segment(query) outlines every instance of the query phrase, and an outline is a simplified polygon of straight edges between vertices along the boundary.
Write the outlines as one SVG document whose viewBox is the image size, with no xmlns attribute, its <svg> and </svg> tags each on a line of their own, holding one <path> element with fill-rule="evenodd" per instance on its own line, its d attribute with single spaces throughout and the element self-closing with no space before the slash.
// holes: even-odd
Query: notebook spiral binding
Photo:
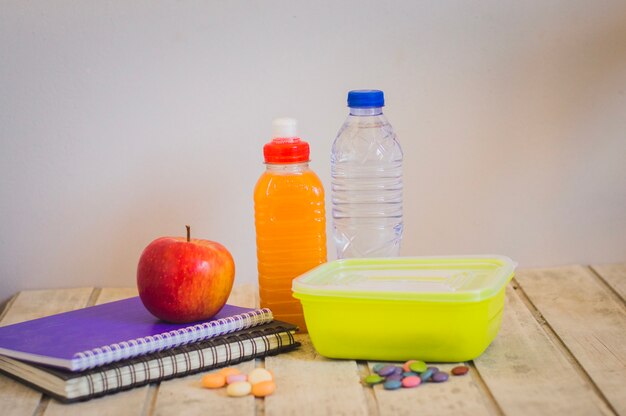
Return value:
<svg viewBox="0 0 626 416">
<path fill-rule="evenodd" d="M 297 348 L 301 344 L 295 340 L 292 333 L 286 328 L 280 326 L 270 330 L 253 330 L 245 334 L 233 335 L 205 341 L 201 344 L 195 344 L 184 346 L 177 350 L 165 350 L 149 356 L 136 357 L 130 366 L 126 363 L 117 363 L 107 366 L 106 371 L 114 370 L 116 375 L 115 387 L 110 388 L 105 372 L 98 369 L 91 370 L 86 376 L 89 388 L 89 394 L 79 399 L 81 401 L 116 393 L 148 384 L 185 376 L 212 369 L 233 365 L 247 360 L 274 355 Z M 131 383 L 123 385 L 122 367 L 130 368 Z M 184 359 L 184 370 L 180 371 L 175 356 L 181 354 L 181 348 Z M 170 359 L 174 371 L 166 375 L 164 361 Z M 158 365 L 157 374 L 153 374 L 148 362 L 156 359 Z M 137 380 L 138 366 L 141 366 L 141 370 L 146 376 L 141 380 Z M 192 369 L 192 355 L 199 360 L 200 365 Z M 206 362 L 203 351 L 210 350 L 210 360 Z M 256 340 L 260 338 L 263 343 L 263 348 L 259 350 Z M 221 349 L 226 355 L 226 359 L 219 360 Z M 284 344 L 282 336 L 288 335 L 289 342 Z M 103 389 L 97 389 L 96 384 L 102 384 Z M 276 339 L 273 347 L 270 337 Z M 232 349 L 236 345 L 236 352 Z"/>
<path fill-rule="evenodd" d="M 228 317 L 217 320 L 195 325 L 164 333 L 112 344 L 77 353 L 73 357 L 75 370 L 82 371 L 110 363 L 154 352 L 158 352 L 185 345 L 191 342 L 203 341 L 215 337 L 227 334 L 238 330 L 250 328 L 273 319 L 272 312 L 267 308 L 242 313 L 233 317 Z"/>
</svg>

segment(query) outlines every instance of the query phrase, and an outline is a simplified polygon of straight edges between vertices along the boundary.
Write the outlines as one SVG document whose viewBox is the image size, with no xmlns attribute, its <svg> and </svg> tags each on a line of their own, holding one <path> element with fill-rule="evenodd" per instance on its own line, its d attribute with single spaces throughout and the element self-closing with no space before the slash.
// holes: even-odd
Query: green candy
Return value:
<svg viewBox="0 0 626 416">
<path fill-rule="evenodd" d="M 366 376 L 364 380 L 366 384 L 371 385 L 379 384 L 380 383 L 386 380 L 384 378 L 377 374 L 371 374 L 367 376 Z"/>
<path fill-rule="evenodd" d="M 421 373 L 426 371 L 427 370 L 427 366 L 425 362 L 421 361 L 415 361 L 409 365 L 409 369 L 414 372 L 417 373 Z"/>
</svg>

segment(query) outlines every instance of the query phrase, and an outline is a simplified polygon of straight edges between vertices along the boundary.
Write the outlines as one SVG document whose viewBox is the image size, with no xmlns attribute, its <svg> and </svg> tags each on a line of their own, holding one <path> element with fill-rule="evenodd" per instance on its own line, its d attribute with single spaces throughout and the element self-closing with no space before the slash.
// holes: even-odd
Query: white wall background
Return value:
<svg viewBox="0 0 626 416">
<path fill-rule="evenodd" d="M 290 114 L 300 120 L 302 137 L 311 142 L 313 166 L 329 189 L 329 155 L 331 143 L 346 114 L 345 101 L 349 88 L 380 88 L 387 94 L 386 114 L 395 127 L 405 152 L 406 218 L 403 255 L 495 253 L 511 256 L 524 267 L 626 261 L 626 1 L 377 1 L 48 1 L 4 0 L 0 8 L 0 302 L 22 289 L 80 286 L 134 286 L 137 260 L 143 248 L 158 235 L 184 235 L 184 224 L 191 224 L 194 236 L 223 242 L 235 257 L 238 281 L 256 281 L 252 188 L 263 169 L 261 147 L 269 139 L 271 118 Z"/>
</svg>

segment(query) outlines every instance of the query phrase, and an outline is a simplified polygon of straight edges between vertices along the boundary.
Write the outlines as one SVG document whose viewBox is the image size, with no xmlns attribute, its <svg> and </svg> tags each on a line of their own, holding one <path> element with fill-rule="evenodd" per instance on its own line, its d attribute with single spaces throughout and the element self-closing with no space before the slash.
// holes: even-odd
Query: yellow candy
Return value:
<svg viewBox="0 0 626 416">
<path fill-rule="evenodd" d="M 248 382 L 244 381 L 238 381 L 240 382 L 235 382 L 228 385 L 226 391 L 228 396 L 233 397 L 241 397 L 246 396 L 250 393 L 252 389 L 252 385 Z"/>
<path fill-rule="evenodd" d="M 202 386 L 206 388 L 210 388 L 212 389 L 216 388 L 220 388 L 224 386 L 226 382 L 224 375 L 217 373 L 206 374 L 202 379 Z"/>
<path fill-rule="evenodd" d="M 254 384 L 266 381 L 272 381 L 273 377 L 272 373 L 267 370 L 263 368 L 255 368 L 255 369 L 251 371 L 248 375 L 248 380 L 251 384 L 255 385 Z"/>
</svg>

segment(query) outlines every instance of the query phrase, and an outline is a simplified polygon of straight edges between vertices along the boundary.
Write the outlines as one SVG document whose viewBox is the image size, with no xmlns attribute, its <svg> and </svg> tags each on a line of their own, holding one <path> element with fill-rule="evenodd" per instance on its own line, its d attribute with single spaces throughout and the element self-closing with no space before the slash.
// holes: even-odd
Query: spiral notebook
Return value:
<svg viewBox="0 0 626 416">
<path fill-rule="evenodd" d="M 82 401 L 164 380 L 187 375 L 270 355 L 274 355 L 295 349 L 300 345 L 293 337 L 296 326 L 276 320 L 267 324 L 198 342 L 80 372 L 75 372 L 26 362 L 6 357 L 0 356 L 0 372 L 18 380 L 63 402 Z"/>
<path fill-rule="evenodd" d="M 80 371 L 110 363 L 207 339 L 270 322 L 273 318 L 270 309 L 255 309 L 226 305 L 210 320 L 184 324 L 167 323 L 156 318 L 146 310 L 139 297 L 107 303 L 6 326 L 0 328 L 0 354 L 14 358 L 76 371 Z"/>
</svg>

